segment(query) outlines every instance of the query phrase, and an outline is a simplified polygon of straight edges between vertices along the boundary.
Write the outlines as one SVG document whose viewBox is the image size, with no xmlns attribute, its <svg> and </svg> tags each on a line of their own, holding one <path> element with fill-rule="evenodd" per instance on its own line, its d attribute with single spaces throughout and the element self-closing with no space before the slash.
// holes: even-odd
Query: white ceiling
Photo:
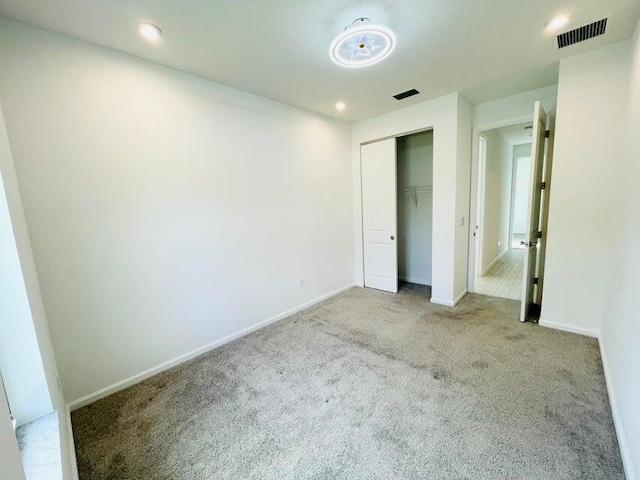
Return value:
<svg viewBox="0 0 640 480">
<path fill-rule="evenodd" d="M 639 2 L 633 0 L 263 0 L 0 0 L 0 14 L 14 19 L 129 53 L 168 66 L 308 110 L 351 121 L 367 118 L 459 90 L 474 104 L 556 83 L 559 59 L 630 37 L 640 12 Z M 360 69 L 346 69 L 333 64 L 328 55 L 329 43 L 350 22 L 361 15 L 395 30 L 398 46 L 389 58 L 378 64 Z M 543 24 L 557 13 L 569 13 L 572 19 L 566 30 L 609 16 L 607 35 L 558 51 L 551 35 L 544 31 Z M 136 32 L 135 22 L 148 19 L 164 30 L 163 41 L 157 45 L 145 43 Z M 398 103 L 391 95 L 415 87 L 422 93 Z M 342 99 L 349 105 L 343 113 L 336 112 L 333 104 Z"/>
<path fill-rule="evenodd" d="M 525 127 L 532 126 L 532 122 L 527 122 L 519 124 L 503 127 L 496 129 L 510 144 L 514 145 L 518 145 L 532 142 L 532 129 L 525 130 Z"/>
</svg>

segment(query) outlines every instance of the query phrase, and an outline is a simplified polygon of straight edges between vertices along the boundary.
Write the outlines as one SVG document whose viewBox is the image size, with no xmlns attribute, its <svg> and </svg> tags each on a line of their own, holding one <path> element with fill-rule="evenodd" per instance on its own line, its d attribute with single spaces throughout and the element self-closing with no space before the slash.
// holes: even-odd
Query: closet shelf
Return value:
<svg viewBox="0 0 640 480">
<path fill-rule="evenodd" d="M 419 193 L 425 193 L 432 192 L 434 186 L 416 186 L 397 190 L 399 194 L 409 194 L 411 197 L 416 207 L 418 206 L 418 202 L 417 195 Z"/>
<path fill-rule="evenodd" d="M 414 187 L 410 187 L 398 190 L 398 193 L 409 194 L 414 192 L 418 193 L 425 192 L 430 192 L 433 190 L 433 186 L 416 186 Z"/>
</svg>

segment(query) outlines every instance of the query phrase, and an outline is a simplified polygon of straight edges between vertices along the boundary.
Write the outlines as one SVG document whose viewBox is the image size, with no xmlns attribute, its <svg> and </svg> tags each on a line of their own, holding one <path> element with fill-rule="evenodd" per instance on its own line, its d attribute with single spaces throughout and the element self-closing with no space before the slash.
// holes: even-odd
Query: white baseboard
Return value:
<svg viewBox="0 0 640 480">
<path fill-rule="evenodd" d="M 446 300 L 437 299 L 432 297 L 430 300 L 431 302 L 432 303 L 440 305 L 449 306 L 453 307 L 453 306 L 457 305 L 468 292 L 466 288 L 458 297 L 452 301 Z"/>
<path fill-rule="evenodd" d="M 404 281 L 410 283 L 428 286 L 431 286 L 431 283 L 424 279 L 420 279 L 411 277 L 399 277 L 399 280 Z"/>
<path fill-rule="evenodd" d="M 249 334 L 264 327 L 339 294 L 353 287 L 355 284 L 349 284 L 289 310 L 274 316 L 228 336 L 198 348 L 125 379 L 91 393 L 68 403 L 68 408 L 72 411 L 87 405 L 142 381 L 150 377 L 196 357 L 234 340 Z"/>
<path fill-rule="evenodd" d="M 480 276 L 485 276 L 488 272 L 498 261 L 505 253 L 509 251 L 509 247 L 507 246 L 502 252 L 498 254 L 496 258 L 483 270 Z"/>
<path fill-rule="evenodd" d="M 637 480 L 631 458 L 631 453 L 627 441 L 617 405 L 617 400 L 613 386 L 609 364 L 602 338 L 598 338 L 603 368 L 606 386 L 617 438 L 626 477 L 627 480 Z"/>
<path fill-rule="evenodd" d="M 450 301 L 438 299 L 437 299 L 433 297 L 430 300 L 430 302 L 435 304 L 447 306 L 454 306 L 454 303 Z"/>
<path fill-rule="evenodd" d="M 67 480 L 79 480 L 79 477 L 77 465 L 77 461 L 73 433 L 70 410 L 68 404 L 64 409 L 64 425 L 60 424 L 60 428 L 66 428 L 67 432 L 66 439 L 67 437 L 68 447 L 67 446 L 69 456 L 68 460 L 70 464 L 70 479 L 64 479 Z M 64 452 L 64 449 L 61 448 L 61 451 Z"/>
<path fill-rule="evenodd" d="M 596 330 L 589 329 L 577 326 L 544 320 L 542 319 L 537 323 L 541 326 L 554 329 L 583 335 L 596 338 L 599 338 L 599 332 Z"/>
</svg>

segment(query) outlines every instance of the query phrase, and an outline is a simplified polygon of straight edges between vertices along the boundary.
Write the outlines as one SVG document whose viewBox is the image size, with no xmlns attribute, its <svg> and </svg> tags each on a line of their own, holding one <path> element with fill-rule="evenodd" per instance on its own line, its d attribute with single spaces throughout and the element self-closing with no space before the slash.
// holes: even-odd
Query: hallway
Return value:
<svg viewBox="0 0 640 480">
<path fill-rule="evenodd" d="M 516 249 L 511 248 L 506 252 L 501 255 L 485 276 L 481 277 L 475 277 L 475 293 L 517 300 L 520 300 L 522 288 L 522 281 L 523 259 L 524 250 Z"/>
</svg>

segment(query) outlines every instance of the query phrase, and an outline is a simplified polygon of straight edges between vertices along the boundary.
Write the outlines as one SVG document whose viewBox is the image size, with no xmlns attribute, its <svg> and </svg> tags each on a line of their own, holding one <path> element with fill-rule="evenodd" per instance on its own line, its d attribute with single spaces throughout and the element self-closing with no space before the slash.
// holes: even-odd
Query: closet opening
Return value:
<svg viewBox="0 0 640 480">
<path fill-rule="evenodd" d="M 417 285 L 428 287 L 427 297 L 431 298 L 432 272 L 433 187 L 433 130 L 428 130 L 397 138 L 397 175 L 398 249 L 398 276 L 401 288 L 413 288 Z"/>
<path fill-rule="evenodd" d="M 426 130 L 361 145 L 361 156 L 364 268 L 364 286 L 395 293 L 400 289 L 424 289 L 424 297 L 431 299 L 433 242 L 433 130 Z"/>
</svg>

